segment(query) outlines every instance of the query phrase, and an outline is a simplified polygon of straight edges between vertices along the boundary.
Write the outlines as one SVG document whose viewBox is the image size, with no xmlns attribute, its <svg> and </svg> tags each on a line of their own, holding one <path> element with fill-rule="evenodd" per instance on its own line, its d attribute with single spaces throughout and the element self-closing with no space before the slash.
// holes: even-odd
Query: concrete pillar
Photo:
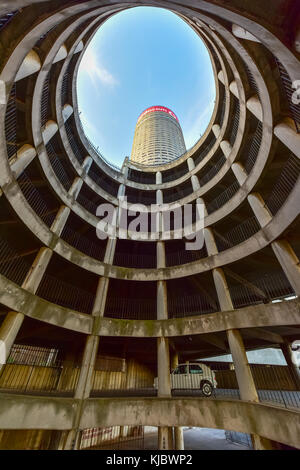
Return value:
<svg viewBox="0 0 300 470">
<path fill-rule="evenodd" d="M 214 269 L 213 270 L 213 276 L 216 289 L 220 306 L 220 307 L 222 311 L 226 311 L 233 310 L 234 309 L 230 293 L 225 276 L 222 268 L 216 268 Z"/>
<path fill-rule="evenodd" d="M 229 88 L 233 95 L 237 97 L 239 100 L 239 93 L 237 84 L 235 80 L 231 82 Z"/>
<path fill-rule="evenodd" d="M 195 168 L 195 164 L 193 158 L 189 157 L 187 160 L 188 167 L 189 171 L 191 171 Z"/>
<path fill-rule="evenodd" d="M 171 391 L 170 368 L 170 363 L 169 344 L 168 339 L 164 337 L 158 337 L 157 340 L 157 355 L 158 377 L 158 397 L 171 397 Z"/>
<path fill-rule="evenodd" d="M 56 133 L 58 131 L 58 127 L 57 123 L 52 120 L 48 120 L 50 121 L 47 121 L 42 131 L 42 135 L 44 142 L 45 146 L 47 144 Z"/>
<path fill-rule="evenodd" d="M 247 100 L 247 109 L 258 119 L 262 122 L 263 120 L 263 113 L 261 103 L 257 95 L 253 96 Z"/>
<path fill-rule="evenodd" d="M 156 184 L 158 185 L 162 184 L 162 173 L 160 172 L 156 172 Z"/>
<path fill-rule="evenodd" d="M 123 198 L 125 194 L 126 186 L 124 184 L 120 184 L 119 189 L 118 187 L 118 191 L 117 198 L 119 199 Z"/>
<path fill-rule="evenodd" d="M 170 437 L 169 427 L 165 426 L 167 427 L 158 427 L 158 449 L 161 450 L 172 450 L 171 435 Z"/>
<path fill-rule="evenodd" d="M 15 177 L 17 180 L 20 175 L 26 168 L 36 156 L 36 151 L 34 147 L 28 144 L 25 144 L 17 151 L 16 158 L 12 164 L 11 165 L 11 169 L 14 174 Z"/>
<path fill-rule="evenodd" d="M 41 61 L 37 53 L 33 50 L 32 50 L 30 51 L 29 51 L 22 63 L 19 69 L 15 79 L 16 82 L 39 71 L 41 67 Z"/>
<path fill-rule="evenodd" d="M 200 185 L 199 180 L 197 176 L 198 175 L 192 175 L 191 177 L 191 181 L 192 187 L 194 192 L 198 191 L 200 189 Z"/>
<path fill-rule="evenodd" d="M 82 164 L 82 168 L 85 172 L 87 175 L 88 173 L 93 161 L 92 157 L 88 156 L 86 156 Z"/>
<path fill-rule="evenodd" d="M 247 357 L 242 337 L 239 331 L 235 329 L 233 330 L 227 330 L 227 337 L 230 349 L 231 354 L 233 358 L 234 365 L 240 393 L 241 399 L 247 401 L 257 402 L 259 401 L 255 385 L 250 368 Z"/>
<path fill-rule="evenodd" d="M 77 197 L 80 191 L 83 184 L 83 180 L 80 177 L 76 177 L 70 189 L 68 194 L 76 200 Z"/>
<path fill-rule="evenodd" d="M 171 357 L 171 370 L 173 370 L 178 366 L 179 362 L 179 358 L 178 353 L 177 351 L 173 351 Z"/>
<path fill-rule="evenodd" d="M 165 246 L 163 241 L 158 241 L 156 246 L 157 258 L 157 268 L 164 268 L 166 265 L 165 250 Z"/>
<path fill-rule="evenodd" d="M 25 317 L 23 313 L 11 311 L 7 314 L 0 328 L 0 368 L 4 364 L 10 353 L 11 348 L 14 343 Z M 35 294 L 48 265 L 52 255 L 52 250 L 43 246 L 39 251 L 33 263 L 31 268 L 24 281 L 22 287 L 34 294 Z"/>
<path fill-rule="evenodd" d="M 284 240 L 275 240 L 271 245 L 274 252 L 284 272 L 290 283 L 293 288 L 296 295 L 300 296 L 300 269 L 299 260 L 294 251 L 288 242 Z"/>
<path fill-rule="evenodd" d="M 227 141 L 225 140 L 220 143 L 220 146 L 226 158 L 228 158 L 231 153 L 232 149 L 232 147 L 230 143 Z"/>
<path fill-rule="evenodd" d="M 214 255 L 218 253 L 218 251 L 214 236 L 213 232 L 211 228 L 205 228 L 204 231 L 204 237 L 206 245 L 206 248 L 209 256 Z"/>
<path fill-rule="evenodd" d="M 62 114 L 64 122 L 66 122 L 73 113 L 73 108 L 70 104 L 66 103 L 63 107 L 62 112 Z"/>
<path fill-rule="evenodd" d="M 235 163 L 233 163 L 231 167 L 234 174 L 235 174 L 236 178 L 238 181 L 240 186 L 242 186 L 246 180 L 248 176 L 246 171 L 241 163 L 237 162 Z"/>
<path fill-rule="evenodd" d="M 157 281 L 157 319 L 159 320 L 163 320 L 168 318 L 167 294 L 167 290 L 166 281 Z"/>
<path fill-rule="evenodd" d="M 278 139 L 282 142 L 300 159 L 300 134 L 296 131 L 294 122 L 290 119 L 287 119 L 274 127 L 274 133 Z"/>
<path fill-rule="evenodd" d="M 237 37 L 242 39 L 251 41 L 259 43 L 262 42 L 254 36 L 242 27 L 238 25 L 234 24 L 232 24 L 232 33 Z"/>
<path fill-rule="evenodd" d="M 65 226 L 67 220 L 70 213 L 70 209 L 69 208 L 65 206 L 61 206 L 56 216 L 56 217 L 51 226 L 51 231 L 55 233 L 56 235 L 60 236 Z"/>
<path fill-rule="evenodd" d="M 270 212 L 266 206 L 264 201 L 259 193 L 251 193 L 247 198 L 250 205 L 258 221 L 262 227 L 266 225 L 272 220 L 272 216 Z"/>
<path fill-rule="evenodd" d="M 214 124 L 212 128 L 214 134 L 217 139 L 221 131 L 220 126 L 221 125 L 215 124 Z"/>
<path fill-rule="evenodd" d="M 289 369 L 293 378 L 294 383 L 297 390 L 300 390 L 300 371 L 299 367 L 298 363 L 297 365 L 293 356 L 293 352 L 290 344 L 288 343 L 282 343 L 280 346 L 283 354 L 287 363 Z"/>
<path fill-rule="evenodd" d="M 156 204 L 161 205 L 159 204 L 163 204 L 163 194 L 162 190 L 157 190 L 156 193 Z"/>
<path fill-rule="evenodd" d="M 174 427 L 174 430 L 175 450 L 184 450 L 184 442 L 183 427 Z"/>
</svg>

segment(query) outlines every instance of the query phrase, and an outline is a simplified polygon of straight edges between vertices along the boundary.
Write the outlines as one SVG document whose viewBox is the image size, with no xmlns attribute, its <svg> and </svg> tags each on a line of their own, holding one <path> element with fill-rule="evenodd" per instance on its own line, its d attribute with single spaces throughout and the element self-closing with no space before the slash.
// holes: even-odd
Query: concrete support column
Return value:
<svg viewBox="0 0 300 470">
<path fill-rule="evenodd" d="M 216 289 L 219 302 L 221 310 L 223 311 L 227 311 L 232 310 L 234 309 L 230 293 L 225 276 L 222 268 L 216 268 L 214 269 L 213 270 L 213 276 Z"/>
<path fill-rule="evenodd" d="M 19 312 L 12 311 L 7 314 L 0 329 L 0 369 L 6 361 L 10 353 L 11 348 L 14 343 L 25 317 L 25 315 Z M 40 249 L 33 263 L 31 268 L 24 281 L 22 287 L 35 294 L 47 267 L 52 255 L 52 250 L 45 247 Z"/>
<path fill-rule="evenodd" d="M 283 343 L 280 345 L 281 349 L 286 361 L 294 381 L 296 389 L 300 391 L 300 371 L 299 366 L 295 361 L 294 357 L 293 356 L 293 352 L 290 344 L 288 343 Z"/>
<path fill-rule="evenodd" d="M 158 185 L 162 184 L 162 173 L 160 172 L 156 172 L 156 184 Z"/>
<path fill-rule="evenodd" d="M 80 191 L 83 184 L 83 180 L 80 177 L 76 177 L 70 189 L 68 194 L 76 200 L 77 197 Z"/>
<path fill-rule="evenodd" d="M 204 231 L 204 237 L 206 245 L 206 248 L 209 256 L 214 255 L 218 253 L 218 251 L 214 236 L 213 232 L 211 228 L 205 228 Z"/>
<path fill-rule="evenodd" d="M 170 368 L 170 363 L 169 344 L 168 339 L 164 337 L 158 337 L 157 340 L 157 355 L 158 377 L 158 397 L 171 397 L 171 391 Z"/>
<path fill-rule="evenodd" d="M 193 158 L 190 157 L 187 159 L 188 169 L 190 172 L 195 168 L 195 164 Z"/>
<path fill-rule="evenodd" d="M 172 355 L 171 356 L 171 370 L 173 370 L 178 366 L 179 362 L 179 358 L 178 353 L 177 351 L 173 351 Z"/>
<path fill-rule="evenodd" d="M 156 204 L 160 205 L 163 204 L 163 194 L 162 190 L 157 190 L 156 193 Z"/>
<path fill-rule="evenodd" d="M 259 97 L 255 95 L 248 99 L 247 104 L 246 102 L 247 108 L 257 119 L 259 119 L 262 123 L 263 119 L 263 113 L 261 103 Z"/>
<path fill-rule="evenodd" d="M 198 175 L 192 175 L 191 177 L 191 181 L 192 187 L 194 192 L 198 191 L 200 189 L 200 185 L 199 180 L 197 176 Z"/>
<path fill-rule="evenodd" d="M 285 119 L 285 121 L 275 126 L 274 133 L 279 140 L 283 143 L 300 159 L 300 134 L 296 131 L 294 122 L 290 119 Z"/>
<path fill-rule="evenodd" d="M 220 143 L 220 146 L 226 158 L 228 158 L 231 153 L 232 149 L 232 147 L 230 143 L 227 141 L 225 140 Z"/>
<path fill-rule="evenodd" d="M 240 395 L 242 400 L 249 401 L 257 402 L 259 401 L 256 389 L 250 368 L 247 357 L 242 337 L 239 331 L 235 329 L 233 330 L 227 330 L 227 337 L 230 349 L 231 354 L 233 358 L 234 365 L 237 379 L 239 387 Z"/>
<path fill-rule="evenodd" d="M 175 450 L 184 450 L 184 442 L 183 427 L 174 427 L 174 430 Z"/>
<path fill-rule="evenodd" d="M 300 295 L 300 267 L 299 260 L 289 243 L 285 240 L 277 240 L 271 243 L 272 249 L 286 276 L 297 295 Z M 272 216 L 260 194 L 254 193 L 248 196 L 249 203 L 253 211 L 261 226 L 263 227 L 272 220 Z"/>
<path fill-rule="evenodd" d="M 293 288 L 296 295 L 300 296 L 300 269 L 299 260 L 294 251 L 288 242 L 284 240 L 275 240 L 271 245 L 274 252 L 284 272 L 290 283 Z"/>
<path fill-rule="evenodd" d="M 55 233 L 56 235 L 60 236 L 65 226 L 67 220 L 70 213 L 70 209 L 69 208 L 65 206 L 61 206 L 56 216 L 56 217 L 51 226 L 51 231 Z"/>
<path fill-rule="evenodd" d="M 25 144 L 18 150 L 15 161 L 11 164 L 11 169 L 14 174 L 15 178 L 17 179 L 20 175 L 26 168 L 36 156 L 36 151 L 34 147 L 28 144 Z"/>
<path fill-rule="evenodd" d="M 87 175 L 89 171 L 93 161 L 92 157 L 88 156 L 84 159 L 84 160 L 82 164 L 82 168 L 85 172 Z"/>
<path fill-rule="evenodd" d="M 171 441 L 171 437 L 169 429 L 169 427 L 158 427 L 158 449 L 161 450 L 172 450 L 173 446 Z"/>
<path fill-rule="evenodd" d="M 231 167 L 234 174 L 235 174 L 236 178 L 241 186 L 243 185 L 246 180 L 248 176 L 246 171 L 242 164 L 238 162 L 234 163 L 233 163 Z"/>
<path fill-rule="evenodd" d="M 221 125 L 215 124 L 214 124 L 212 128 L 212 130 L 216 138 L 218 138 L 219 135 L 221 131 L 220 126 Z"/>
</svg>

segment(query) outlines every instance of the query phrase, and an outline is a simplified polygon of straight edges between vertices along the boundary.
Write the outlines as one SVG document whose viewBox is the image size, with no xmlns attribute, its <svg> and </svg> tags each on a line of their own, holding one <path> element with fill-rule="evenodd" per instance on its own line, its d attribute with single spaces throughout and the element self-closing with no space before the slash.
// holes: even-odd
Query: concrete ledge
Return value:
<svg viewBox="0 0 300 470">
<path fill-rule="evenodd" d="M 54 325 L 87 334 L 91 333 L 92 328 L 93 318 L 89 315 L 73 311 L 47 301 L 38 297 L 16 285 L 11 281 L 0 275 L 0 302 L 11 310 L 19 312 L 29 317 Z"/>
<path fill-rule="evenodd" d="M 0 429 L 42 429 L 65 430 L 71 429 L 78 404 L 73 398 L 60 398 L 38 397 L 7 394 L 1 394 L 0 405 Z"/>
<path fill-rule="evenodd" d="M 219 312 L 191 317 L 163 320 L 125 320 L 106 318 L 102 318 L 99 322 L 99 328 L 97 333 L 101 336 L 154 337 L 170 337 L 211 333 L 237 328 L 239 329 L 246 328 L 275 326 L 300 325 L 300 299 L 292 301 L 288 301 L 280 303 L 255 305 L 231 311 Z"/>
<path fill-rule="evenodd" d="M 289 445 L 300 448 L 300 413 L 298 412 L 263 404 L 230 400 L 216 400 L 196 398 L 153 398 L 143 399 L 137 398 L 127 399 L 89 399 L 84 404 L 80 429 L 102 426 L 129 425 L 164 426 L 190 426 L 223 429 L 247 433 L 253 433 Z"/>
<path fill-rule="evenodd" d="M 99 319 L 99 325 L 95 333 L 101 336 L 146 337 L 169 337 L 211 333 L 236 328 L 248 328 L 255 327 L 300 325 L 300 299 L 274 304 L 262 304 L 226 312 L 218 312 L 198 316 L 164 320 L 126 320 L 106 318 Z M 92 330 L 93 316 L 71 310 L 49 302 L 38 297 L 18 286 L 0 274 L 0 302 L 11 310 L 17 311 L 34 319 L 86 334 L 90 334 Z"/>
<path fill-rule="evenodd" d="M 193 398 L 102 398 L 100 399 L 87 399 L 83 404 L 83 410 L 80 429 L 95 427 L 120 426 L 124 425 L 163 426 L 190 426 L 223 429 L 247 433 L 253 433 L 300 449 L 300 412 L 265 404 L 230 400 Z M 78 405 L 77 400 L 70 398 L 29 397 L 21 395 L 1 394 L 0 407 L 0 429 L 47 429 L 64 430 L 71 429 Z"/>
</svg>

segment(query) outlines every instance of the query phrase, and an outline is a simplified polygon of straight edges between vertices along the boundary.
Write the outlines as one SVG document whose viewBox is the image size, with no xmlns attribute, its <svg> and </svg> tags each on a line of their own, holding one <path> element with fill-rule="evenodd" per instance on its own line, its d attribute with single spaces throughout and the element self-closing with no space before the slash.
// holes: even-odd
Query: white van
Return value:
<svg viewBox="0 0 300 470">
<path fill-rule="evenodd" d="M 171 380 L 171 389 L 194 389 L 201 390 L 204 396 L 209 397 L 212 393 L 214 388 L 217 388 L 217 384 L 214 371 L 213 371 L 206 365 L 202 363 L 191 363 L 187 364 L 181 364 L 176 367 L 172 372 L 170 376 Z M 156 377 L 154 380 L 154 388 L 157 389 L 158 387 L 158 381 Z"/>
</svg>

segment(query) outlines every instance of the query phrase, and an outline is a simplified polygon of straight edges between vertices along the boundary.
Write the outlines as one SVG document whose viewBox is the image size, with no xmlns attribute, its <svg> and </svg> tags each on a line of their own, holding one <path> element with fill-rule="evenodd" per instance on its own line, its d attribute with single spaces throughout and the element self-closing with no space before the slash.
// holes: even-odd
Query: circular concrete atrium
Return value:
<svg viewBox="0 0 300 470">
<path fill-rule="evenodd" d="M 184 427 L 221 429 L 250 435 L 253 449 L 300 448 L 300 374 L 293 350 L 300 340 L 300 266 L 299 210 L 300 206 L 300 11 L 293 0 L 272 2 L 215 0 L 157 1 L 9 0 L 0 4 L 0 398 L 0 449 L 55 449 L 120 448 L 124 442 L 136 449 L 149 426 L 157 431 L 157 449 L 184 449 Z M 80 61 L 97 30 L 110 16 L 128 8 L 147 5 L 166 8 L 184 19 L 207 46 L 213 66 L 217 91 L 215 109 L 207 130 L 194 147 L 172 162 L 155 166 L 141 165 L 126 159 L 121 169 L 106 161 L 84 134 L 79 117 L 76 92 L 76 80 Z M 186 250 L 186 239 L 176 237 L 176 219 L 170 216 L 170 238 L 164 238 L 160 226 L 152 239 L 131 236 L 130 219 L 122 220 L 122 212 L 126 207 L 126 203 L 142 204 L 145 219 L 191 205 L 190 234 L 197 234 L 198 207 L 202 207 L 204 245 L 198 249 Z M 117 237 L 99 238 L 98 206 L 109 203 L 116 209 L 118 226 Z M 287 366 L 249 365 L 246 352 L 274 347 L 283 353 Z M 179 371 L 178 364 L 185 364 L 190 385 L 175 383 L 173 371 Z M 233 361 L 228 365 L 206 359 L 230 353 Z M 200 377 L 192 367 L 202 363 Z"/>
</svg>

